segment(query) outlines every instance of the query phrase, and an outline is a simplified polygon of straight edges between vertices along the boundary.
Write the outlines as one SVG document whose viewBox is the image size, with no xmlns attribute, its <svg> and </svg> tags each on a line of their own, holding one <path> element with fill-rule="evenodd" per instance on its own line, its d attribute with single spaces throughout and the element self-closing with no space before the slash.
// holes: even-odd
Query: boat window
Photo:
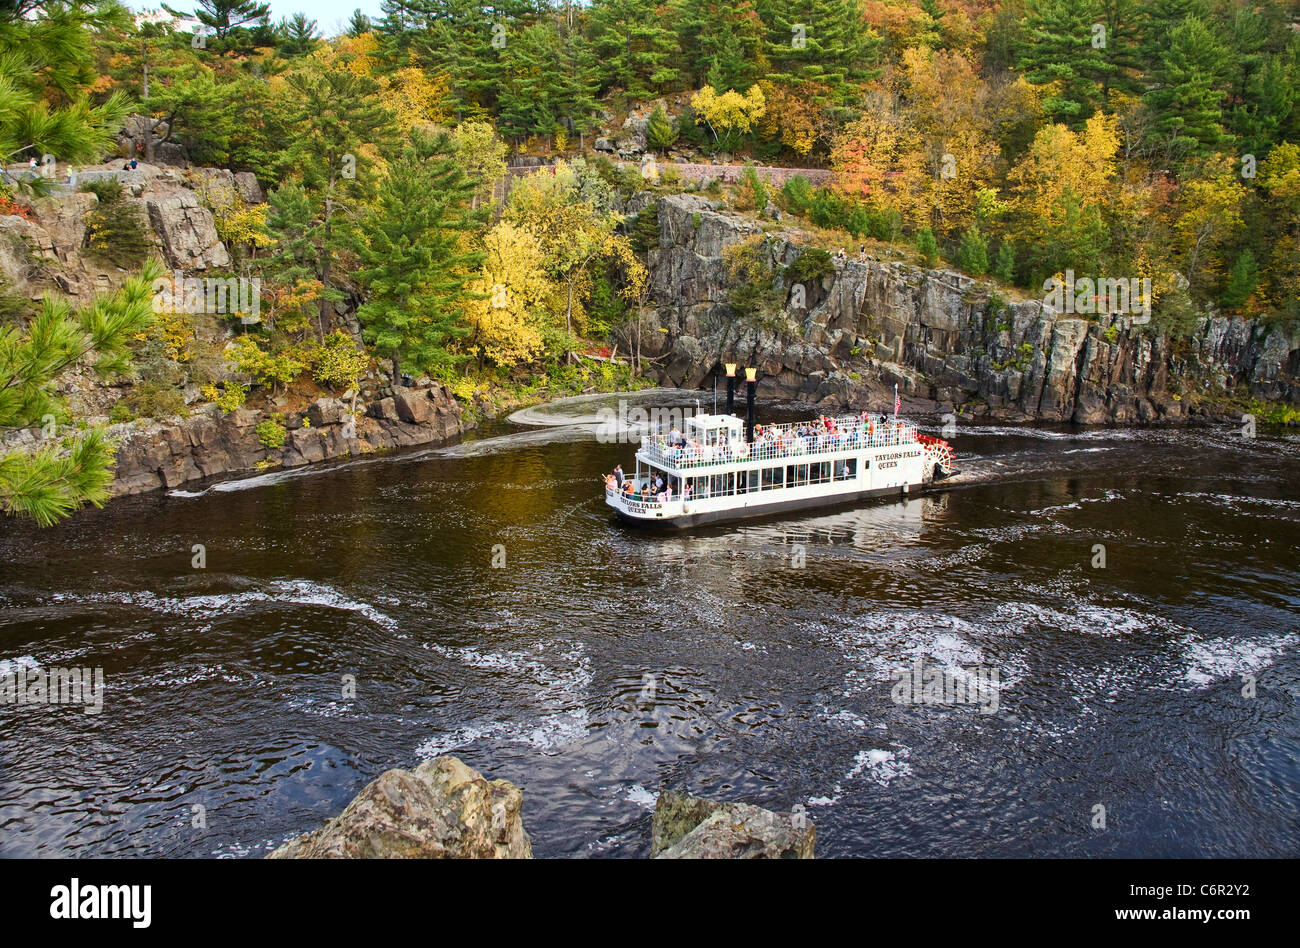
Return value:
<svg viewBox="0 0 1300 948">
<path fill-rule="evenodd" d="M 834 480 L 847 480 L 856 478 L 856 458 L 850 458 L 835 462 L 834 475 Z"/>
<path fill-rule="evenodd" d="M 763 490 L 775 489 L 784 486 L 784 474 L 785 472 L 783 467 L 771 467 L 762 469 L 761 485 Z"/>
<path fill-rule="evenodd" d="M 830 481 L 831 465 L 831 461 L 824 461 L 809 465 L 809 483 L 816 484 L 826 483 Z"/>
</svg>

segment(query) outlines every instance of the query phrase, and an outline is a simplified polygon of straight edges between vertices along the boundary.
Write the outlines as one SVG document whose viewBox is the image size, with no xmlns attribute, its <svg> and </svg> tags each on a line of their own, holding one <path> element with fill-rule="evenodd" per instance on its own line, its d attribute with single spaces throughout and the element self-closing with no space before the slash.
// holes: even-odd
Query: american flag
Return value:
<svg viewBox="0 0 1300 948">
<path fill-rule="evenodd" d="M 901 406 L 898 389 L 898 385 L 896 382 L 895 389 L 894 414 L 896 419 Z"/>
</svg>

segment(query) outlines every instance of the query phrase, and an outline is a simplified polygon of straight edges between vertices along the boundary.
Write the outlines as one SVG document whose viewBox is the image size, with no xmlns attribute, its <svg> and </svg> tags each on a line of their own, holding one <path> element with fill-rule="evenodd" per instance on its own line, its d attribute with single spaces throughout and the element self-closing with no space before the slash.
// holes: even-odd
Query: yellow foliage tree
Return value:
<svg viewBox="0 0 1300 948">
<path fill-rule="evenodd" d="M 703 120 L 717 140 L 720 131 L 724 133 L 737 131 L 743 134 L 751 131 L 766 112 L 766 103 L 762 89 L 756 83 L 743 95 L 733 89 L 718 95 L 710 84 L 705 86 L 691 98 L 691 105 L 697 117 L 697 123 Z"/>
<path fill-rule="evenodd" d="M 1011 204 L 1018 223 L 1018 235 L 1027 242 L 1047 243 L 1059 235 L 1065 209 L 1075 203 L 1086 212 L 1110 207 L 1116 195 L 1117 155 L 1120 143 L 1116 116 L 1099 113 L 1088 120 L 1083 130 L 1075 133 L 1061 123 L 1040 128 L 1028 150 L 1008 174 L 1013 196 Z"/>
<path fill-rule="evenodd" d="M 407 66 L 396 71 L 390 80 L 390 94 L 387 98 L 389 106 L 396 116 L 398 127 L 404 130 L 415 126 L 428 127 L 446 122 L 450 116 L 444 105 L 449 89 L 449 83 L 443 74 L 432 76 L 425 70 L 416 66 Z"/>
<path fill-rule="evenodd" d="M 526 229 L 507 221 L 501 221 L 484 237 L 485 258 L 480 278 L 468 288 L 476 297 L 465 308 L 473 330 L 468 345 L 479 350 L 480 355 L 503 367 L 510 367 L 527 362 L 541 354 L 544 341 L 544 329 L 553 322 L 554 315 L 549 308 L 556 295 L 556 284 L 547 276 L 545 255 L 536 236 Z"/>
</svg>

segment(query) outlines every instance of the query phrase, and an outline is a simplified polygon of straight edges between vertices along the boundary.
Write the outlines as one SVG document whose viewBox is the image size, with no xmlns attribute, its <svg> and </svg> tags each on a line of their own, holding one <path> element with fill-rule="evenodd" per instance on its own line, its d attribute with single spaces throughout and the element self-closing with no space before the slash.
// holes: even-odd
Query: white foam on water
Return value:
<svg viewBox="0 0 1300 948">
<path fill-rule="evenodd" d="M 907 760 L 910 756 L 910 749 L 896 745 L 898 749 L 894 751 L 878 749 L 860 751 L 855 757 L 854 768 L 846 775 L 845 780 L 854 779 L 865 771 L 870 778 L 883 787 L 888 787 L 892 780 L 911 775 L 913 771 Z"/>
<path fill-rule="evenodd" d="M 132 606 L 193 619 L 212 618 L 241 612 L 256 604 L 279 603 L 314 606 L 355 613 L 389 631 L 398 631 L 398 622 L 369 604 L 349 597 L 333 587 L 308 580 L 287 580 L 268 583 L 264 588 L 238 592 L 188 596 L 167 596 L 148 591 L 93 593 L 79 598 L 89 602 L 103 602 Z"/>
<path fill-rule="evenodd" d="M 428 759 L 485 739 L 508 743 L 520 743 L 542 750 L 554 750 L 581 740 L 586 734 L 590 719 L 585 702 L 593 677 L 584 647 L 579 642 L 564 651 L 557 651 L 553 643 L 538 643 L 531 652 L 520 650 L 485 651 L 476 647 L 453 648 L 434 643 L 424 643 L 426 649 L 470 667 L 509 673 L 519 679 L 519 687 L 526 689 L 528 703 L 539 706 L 542 710 L 528 720 L 482 720 L 470 722 L 422 742 L 415 750 L 418 757 Z M 564 664 L 553 667 L 551 661 Z"/>
<path fill-rule="evenodd" d="M 1166 633 L 1186 631 L 1182 626 L 1164 617 L 1118 606 L 1100 606 L 1084 601 L 1069 603 L 1069 611 L 1029 602 L 1014 601 L 999 604 L 990 618 L 992 622 L 1014 628 L 1022 628 L 1027 625 L 1037 625 L 1069 633 L 1106 637 L 1125 636 L 1152 633 Z"/>
<path fill-rule="evenodd" d="M 1248 513 L 1251 506 L 1260 506 L 1273 509 L 1300 510 L 1300 501 L 1206 492 L 1189 492 L 1175 495 L 1175 497 L 1201 500 L 1239 512 Z"/>
<path fill-rule="evenodd" d="M 1243 674 L 1254 674 L 1272 665 L 1277 657 L 1295 646 L 1300 637 L 1288 633 L 1263 639 L 1231 639 L 1223 638 L 1195 640 L 1191 637 L 1185 640 L 1187 666 L 1185 672 L 1185 680 L 1201 689 L 1219 680 Z"/>
<path fill-rule="evenodd" d="M 649 791 L 639 784 L 634 784 L 628 791 L 626 798 L 629 801 L 645 809 L 654 810 L 657 804 L 658 794 Z"/>
<path fill-rule="evenodd" d="M 4 677 L 17 674 L 18 670 L 22 668 L 32 671 L 40 670 L 42 666 L 35 658 L 29 655 L 25 655 L 10 659 L 0 659 L 0 677 Z"/>
<path fill-rule="evenodd" d="M 857 666 L 846 677 L 846 697 L 873 687 L 876 682 L 896 682 L 901 672 L 908 672 L 917 659 L 940 666 L 944 672 L 962 680 L 970 679 L 969 666 L 987 665 L 998 668 L 998 692 L 1015 687 L 1027 673 L 1023 660 L 1013 655 L 1005 655 L 986 663 L 982 649 L 973 642 L 990 634 L 1002 634 L 1008 630 L 983 622 L 976 622 L 942 613 L 902 610 L 889 612 L 875 612 L 851 619 L 851 625 L 835 637 L 837 643 L 849 648 L 844 657 Z"/>
</svg>

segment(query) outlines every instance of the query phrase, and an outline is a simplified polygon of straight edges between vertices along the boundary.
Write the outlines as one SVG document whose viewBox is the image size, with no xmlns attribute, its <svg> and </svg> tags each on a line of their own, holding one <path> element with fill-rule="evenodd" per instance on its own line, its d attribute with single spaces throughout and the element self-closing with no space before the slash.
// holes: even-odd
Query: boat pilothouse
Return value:
<svg viewBox="0 0 1300 948">
<path fill-rule="evenodd" d="M 789 424 L 755 426 L 732 414 L 701 414 L 687 418 L 683 429 L 646 435 L 636 455 L 635 474 L 606 479 L 606 501 L 623 520 L 633 523 L 680 527 L 832 505 L 878 496 L 900 495 L 954 473 L 952 450 L 946 441 L 920 434 L 913 424 L 868 414 L 822 418 Z"/>
</svg>

